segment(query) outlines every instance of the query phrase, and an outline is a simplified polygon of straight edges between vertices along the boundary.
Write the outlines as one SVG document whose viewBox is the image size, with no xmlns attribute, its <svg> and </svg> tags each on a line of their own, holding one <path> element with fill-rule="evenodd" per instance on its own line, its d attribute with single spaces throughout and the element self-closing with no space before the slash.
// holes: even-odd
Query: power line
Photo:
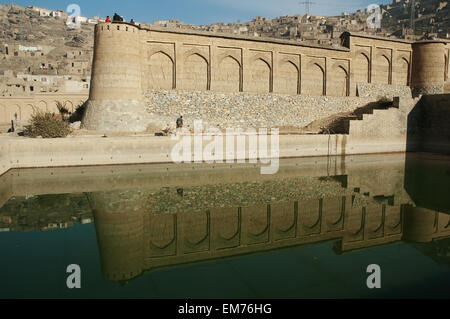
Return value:
<svg viewBox="0 0 450 319">
<path fill-rule="evenodd" d="M 298 3 L 301 5 L 305 5 L 305 10 L 308 15 L 310 13 L 310 9 L 312 5 L 316 4 L 316 3 L 308 0 L 306 1 Z"/>
</svg>

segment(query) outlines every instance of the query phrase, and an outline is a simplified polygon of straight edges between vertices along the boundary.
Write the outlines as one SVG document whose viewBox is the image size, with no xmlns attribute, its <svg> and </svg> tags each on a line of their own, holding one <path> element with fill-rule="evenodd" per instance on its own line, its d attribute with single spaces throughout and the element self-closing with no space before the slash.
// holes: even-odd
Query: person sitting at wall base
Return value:
<svg viewBox="0 0 450 319">
<path fill-rule="evenodd" d="M 177 129 L 179 129 L 183 127 L 183 116 L 180 116 L 176 121 L 176 125 Z"/>
</svg>

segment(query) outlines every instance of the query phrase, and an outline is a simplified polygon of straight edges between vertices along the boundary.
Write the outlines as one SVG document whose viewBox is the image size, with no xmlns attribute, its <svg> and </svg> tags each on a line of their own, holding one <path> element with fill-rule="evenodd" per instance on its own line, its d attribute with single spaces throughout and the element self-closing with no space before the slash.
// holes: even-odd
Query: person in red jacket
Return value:
<svg viewBox="0 0 450 319">
<path fill-rule="evenodd" d="M 109 16 L 107 16 L 105 20 L 105 22 L 111 22 L 111 20 Z"/>
</svg>

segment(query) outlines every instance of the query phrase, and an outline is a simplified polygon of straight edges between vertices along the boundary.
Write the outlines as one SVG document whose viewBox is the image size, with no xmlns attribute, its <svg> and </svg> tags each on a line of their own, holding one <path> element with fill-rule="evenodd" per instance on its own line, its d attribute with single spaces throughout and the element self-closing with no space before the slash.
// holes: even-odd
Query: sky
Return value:
<svg viewBox="0 0 450 319">
<path fill-rule="evenodd" d="M 292 14 L 305 14 L 305 6 L 299 3 L 306 0 L 127 0 L 123 1 L 93 0 L 40 0 L 34 1 L 16 0 L 12 3 L 27 6 L 31 5 L 51 9 L 60 9 L 65 10 L 69 4 L 78 4 L 81 9 L 81 15 L 89 17 L 98 16 L 102 17 L 111 16 L 116 12 L 128 20 L 132 18 L 139 22 L 151 23 L 155 20 L 166 20 L 175 19 L 186 23 L 200 25 L 221 22 L 227 23 L 251 21 L 256 15 L 270 18 Z M 310 14 L 328 16 L 339 15 L 343 12 L 354 12 L 360 9 L 364 9 L 372 3 L 383 4 L 392 3 L 392 0 L 312 0 L 316 3 L 311 6 Z"/>
</svg>

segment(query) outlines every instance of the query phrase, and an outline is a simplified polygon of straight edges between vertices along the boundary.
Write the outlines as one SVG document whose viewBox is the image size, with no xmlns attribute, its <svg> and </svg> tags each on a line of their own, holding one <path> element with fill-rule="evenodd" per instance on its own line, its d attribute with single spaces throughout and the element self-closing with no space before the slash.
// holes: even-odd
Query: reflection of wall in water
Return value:
<svg viewBox="0 0 450 319">
<path fill-rule="evenodd" d="M 144 195 L 117 193 L 106 194 L 90 194 L 95 214 L 96 226 L 101 255 L 103 275 L 109 280 L 118 281 L 131 279 L 149 269 L 262 251 L 308 243 L 338 239 L 335 248 L 338 253 L 366 247 L 375 246 L 398 241 L 402 239 L 417 241 L 429 241 L 435 238 L 450 235 L 448 224 L 450 220 L 448 215 L 431 212 L 440 222 L 435 223 L 435 219 L 426 217 L 417 221 L 415 217 L 417 210 L 407 205 L 390 206 L 386 204 L 371 204 L 365 207 L 354 207 L 352 196 L 306 200 L 294 202 L 231 208 L 215 208 L 200 212 L 169 214 L 155 214 L 146 206 L 148 202 Z M 121 205 L 116 202 L 125 199 L 126 205 Z M 109 202 L 114 196 L 118 200 Z"/>
</svg>

